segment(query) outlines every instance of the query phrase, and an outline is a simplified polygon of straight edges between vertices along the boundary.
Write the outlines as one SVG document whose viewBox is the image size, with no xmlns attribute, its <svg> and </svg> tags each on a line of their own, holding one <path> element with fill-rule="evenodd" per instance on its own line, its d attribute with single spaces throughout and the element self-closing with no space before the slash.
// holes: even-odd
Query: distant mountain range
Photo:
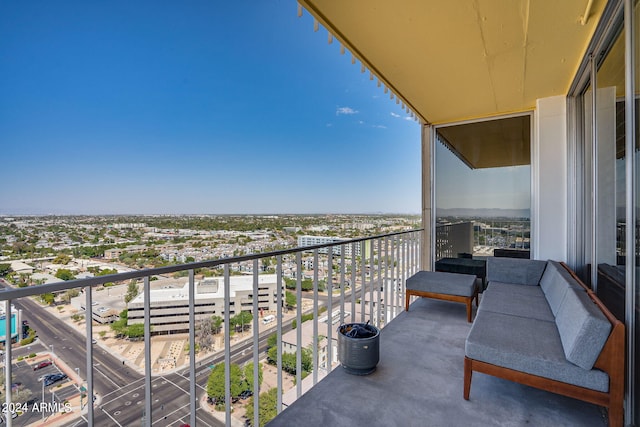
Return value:
<svg viewBox="0 0 640 427">
<path fill-rule="evenodd" d="M 456 208 L 446 209 L 436 208 L 436 217 L 461 217 L 484 218 L 530 218 L 530 209 L 510 209 L 488 208 L 483 209 L 463 208 Z"/>
</svg>

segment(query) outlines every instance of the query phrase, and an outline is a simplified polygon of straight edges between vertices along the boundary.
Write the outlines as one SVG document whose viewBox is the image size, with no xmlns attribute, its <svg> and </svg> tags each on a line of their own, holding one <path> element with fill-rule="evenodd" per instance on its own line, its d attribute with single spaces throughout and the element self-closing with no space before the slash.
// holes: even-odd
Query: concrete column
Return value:
<svg viewBox="0 0 640 427">
<path fill-rule="evenodd" d="M 433 214 L 434 186 L 434 176 L 432 156 L 434 156 L 432 138 L 432 125 L 423 125 L 421 138 L 422 152 L 422 226 L 423 230 L 422 237 L 422 247 L 420 265 L 421 270 L 432 270 L 432 249 L 434 246 L 432 241 L 434 213 Z"/>
</svg>

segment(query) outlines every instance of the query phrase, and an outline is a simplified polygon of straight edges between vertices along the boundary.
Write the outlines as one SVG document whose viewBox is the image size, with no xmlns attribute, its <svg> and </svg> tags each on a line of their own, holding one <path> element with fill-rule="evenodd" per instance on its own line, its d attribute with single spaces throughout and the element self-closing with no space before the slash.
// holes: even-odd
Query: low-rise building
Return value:
<svg viewBox="0 0 640 427">
<path fill-rule="evenodd" d="M 153 334 L 164 334 L 189 332 L 189 285 L 187 281 L 183 287 L 162 289 L 151 289 L 150 294 L 150 321 Z M 225 305 L 224 282 L 224 277 L 212 277 L 195 282 L 195 317 L 197 322 L 213 315 L 223 317 Z M 230 276 L 230 317 L 242 311 L 250 312 L 256 316 L 260 313 L 253 313 L 253 303 L 254 295 L 252 274 L 247 276 Z M 258 309 L 262 312 L 275 312 L 277 308 L 277 298 L 278 292 L 284 292 L 284 287 L 278 289 L 276 274 L 258 275 Z M 141 293 L 128 304 L 128 324 L 144 323 L 144 293 Z"/>
</svg>

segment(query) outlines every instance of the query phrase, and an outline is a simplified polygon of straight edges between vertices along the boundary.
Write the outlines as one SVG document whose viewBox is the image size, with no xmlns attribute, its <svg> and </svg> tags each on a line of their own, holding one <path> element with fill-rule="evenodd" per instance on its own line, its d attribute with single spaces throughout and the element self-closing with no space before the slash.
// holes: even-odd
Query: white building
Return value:
<svg viewBox="0 0 640 427">
<path fill-rule="evenodd" d="M 318 236 L 304 235 L 298 237 L 298 246 L 301 247 L 319 245 L 347 241 L 351 239 L 328 236 Z M 355 256 L 361 256 L 362 252 L 362 243 L 355 243 Z M 352 254 L 352 244 L 345 244 L 345 256 L 350 257 Z M 343 247 L 338 245 L 333 247 L 332 253 L 335 255 L 341 255 L 341 248 Z M 317 253 L 328 254 L 328 248 L 320 248 Z M 370 242 L 368 240 L 365 244 L 365 251 L 369 253 Z"/>
<path fill-rule="evenodd" d="M 188 282 L 181 288 L 159 289 L 150 291 L 150 317 L 152 333 L 176 333 L 189 331 L 189 287 Z M 223 317 L 225 304 L 224 283 L 224 277 L 214 277 L 195 282 L 195 314 L 196 322 L 208 317 L 215 315 Z M 230 317 L 242 311 L 253 312 L 253 276 L 230 276 Z M 258 276 L 258 307 L 261 312 L 275 312 L 277 305 L 277 276 L 273 274 Z M 144 323 L 144 293 L 142 293 L 128 304 L 128 324 Z M 280 288 L 280 292 L 284 292 L 284 288 Z"/>
</svg>

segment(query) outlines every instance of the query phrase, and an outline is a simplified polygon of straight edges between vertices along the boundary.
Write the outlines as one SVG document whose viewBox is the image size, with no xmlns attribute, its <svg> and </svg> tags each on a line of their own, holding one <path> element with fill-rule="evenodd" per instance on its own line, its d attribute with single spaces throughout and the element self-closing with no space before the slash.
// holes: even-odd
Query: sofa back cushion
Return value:
<svg viewBox="0 0 640 427">
<path fill-rule="evenodd" d="M 565 297 L 567 290 L 571 287 L 584 291 L 586 291 L 571 275 L 561 264 L 555 261 L 549 260 L 543 275 L 540 281 L 540 285 L 544 293 L 548 303 L 554 316 L 556 316 L 561 304 Z"/>
<path fill-rule="evenodd" d="M 600 310 L 584 291 L 569 287 L 556 316 L 556 323 L 567 360 L 587 370 L 591 369 L 596 361 L 611 331 L 611 324 Z"/>
<path fill-rule="evenodd" d="M 495 281 L 499 282 L 533 286 L 538 285 L 546 266 L 546 261 L 511 258 L 489 257 L 487 260 L 487 278 L 488 282 Z"/>
</svg>

